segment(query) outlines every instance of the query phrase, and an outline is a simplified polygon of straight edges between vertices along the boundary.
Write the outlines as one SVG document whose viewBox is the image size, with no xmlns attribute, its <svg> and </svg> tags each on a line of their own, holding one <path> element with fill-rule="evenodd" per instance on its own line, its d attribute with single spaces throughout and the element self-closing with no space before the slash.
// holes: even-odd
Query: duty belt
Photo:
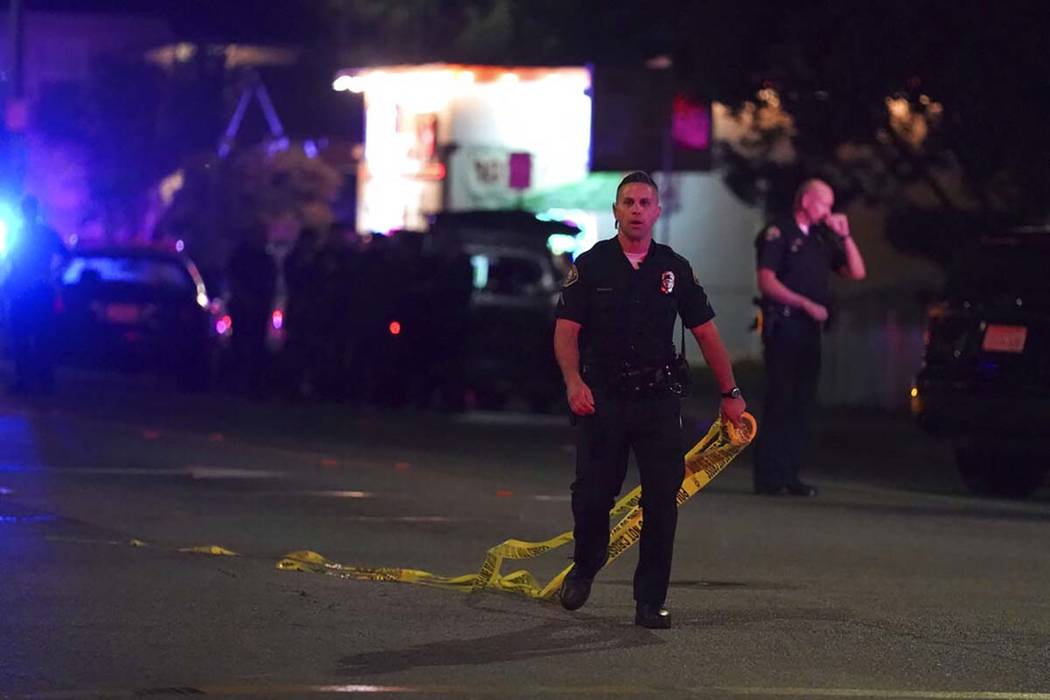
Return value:
<svg viewBox="0 0 1050 700">
<path fill-rule="evenodd" d="M 637 366 L 626 364 L 619 370 L 604 368 L 599 369 L 591 367 L 585 368 L 584 375 L 586 381 L 595 381 L 616 395 L 629 398 L 641 398 L 660 395 L 685 396 L 688 386 L 688 368 L 683 359 L 675 359 L 666 363 L 654 365 Z"/>
<path fill-rule="evenodd" d="M 804 312 L 800 309 L 796 309 L 786 304 L 763 302 L 760 306 L 764 315 L 768 317 L 776 316 L 788 318 L 795 316 L 805 317 Z"/>
</svg>

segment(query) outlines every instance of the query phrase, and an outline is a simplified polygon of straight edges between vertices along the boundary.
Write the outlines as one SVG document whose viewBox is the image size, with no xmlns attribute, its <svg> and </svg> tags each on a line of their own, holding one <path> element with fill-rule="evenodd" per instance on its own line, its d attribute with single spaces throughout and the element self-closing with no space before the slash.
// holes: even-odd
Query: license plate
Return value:
<svg viewBox="0 0 1050 700">
<path fill-rule="evenodd" d="M 110 322 L 121 324 L 130 324 L 139 322 L 142 317 L 142 307 L 134 304 L 116 303 L 110 303 L 105 306 L 105 319 Z"/>
<path fill-rule="evenodd" d="M 1023 353 L 1027 335 L 1027 328 L 1023 326 L 993 325 L 989 324 L 986 329 L 982 345 L 982 350 L 989 352 L 1016 353 Z"/>
</svg>

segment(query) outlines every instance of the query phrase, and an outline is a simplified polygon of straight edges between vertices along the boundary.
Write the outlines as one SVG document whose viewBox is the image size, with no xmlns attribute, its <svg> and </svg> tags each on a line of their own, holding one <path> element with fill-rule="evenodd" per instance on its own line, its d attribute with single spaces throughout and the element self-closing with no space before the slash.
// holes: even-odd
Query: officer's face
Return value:
<svg viewBox="0 0 1050 700">
<path fill-rule="evenodd" d="M 813 223 L 822 223 L 831 212 L 832 207 L 834 203 L 834 197 L 833 193 L 829 187 L 820 185 L 813 185 L 803 196 L 802 202 L 803 208 L 808 219 Z"/>
<path fill-rule="evenodd" d="M 620 229 L 627 237 L 633 240 L 642 240 L 651 235 L 653 226 L 660 215 L 661 211 L 656 190 L 652 186 L 642 183 L 629 183 L 621 188 L 617 201 L 613 206 L 613 212 Z"/>
</svg>

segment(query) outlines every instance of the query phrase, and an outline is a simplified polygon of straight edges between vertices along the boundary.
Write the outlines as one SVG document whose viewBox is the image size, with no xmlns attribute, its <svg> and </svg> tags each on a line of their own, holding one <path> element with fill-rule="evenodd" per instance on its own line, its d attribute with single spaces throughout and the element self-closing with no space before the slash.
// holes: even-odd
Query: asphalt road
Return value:
<svg viewBox="0 0 1050 700">
<path fill-rule="evenodd" d="M 346 565 L 408 567 L 451 575 L 476 572 L 488 548 L 506 539 L 543 540 L 570 528 L 571 432 L 562 417 L 480 413 L 457 416 L 247 403 L 228 398 L 181 397 L 152 382 L 80 376 L 47 401 L 0 399 L 0 697 L 101 698 L 182 696 L 285 698 L 380 694 L 386 697 L 937 698 L 965 700 L 1050 697 L 1050 497 L 1045 489 L 1025 503 L 969 498 L 954 477 L 947 446 L 927 439 L 898 417 L 836 413 L 824 417 L 810 477 L 822 490 L 816 499 L 752 496 L 747 453 L 682 510 L 670 598 L 675 629 L 651 632 L 634 626 L 630 583 L 636 549 L 599 575 L 590 603 L 576 613 L 511 594 L 463 592 L 278 570 L 275 564 L 289 551 L 309 549 Z M 562 549 L 522 564 L 544 580 L 563 568 L 570 553 Z M 687 429 L 698 436 L 715 407 L 694 400 L 687 411 Z M 219 545 L 239 556 L 179 552 L 184 547 Z"/>
</svg>

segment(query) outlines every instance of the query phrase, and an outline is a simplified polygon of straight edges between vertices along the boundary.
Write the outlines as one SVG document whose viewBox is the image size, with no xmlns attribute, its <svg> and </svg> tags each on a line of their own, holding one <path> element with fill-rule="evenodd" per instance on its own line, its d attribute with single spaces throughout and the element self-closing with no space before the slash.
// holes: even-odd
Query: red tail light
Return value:
<svg viewBox="0 0 1050 700">
<path fill-rule="evenodd" d="M 389 324 L 388 329 L 390 334 L 396 336 L 400 334 L 402 329 L 400 322 L 395 320 Z"/>
</svg>

